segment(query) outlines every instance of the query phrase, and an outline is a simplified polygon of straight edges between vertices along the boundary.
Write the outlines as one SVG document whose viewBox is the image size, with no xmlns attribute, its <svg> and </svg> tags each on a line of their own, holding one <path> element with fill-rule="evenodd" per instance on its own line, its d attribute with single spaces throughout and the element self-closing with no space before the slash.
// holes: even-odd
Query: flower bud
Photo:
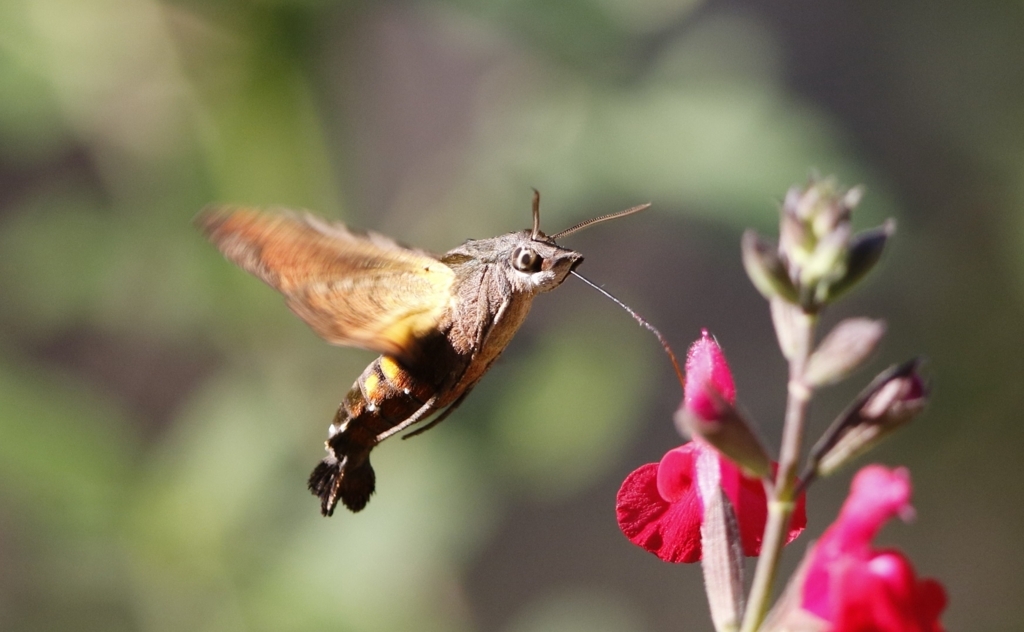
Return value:
<svg viewBox="0 0 1024 632">
<path fill-rule="evenodd" d="M 893 231 L 891 224 L 853 236 L 851 214 L 863 195 L 863 190 L 857 187 L 843 192 L 832 178 L 814 179 L 804 188 L 793 188 L 788 192 L 781 212 L 778 263 L 785 267 L 790 284 L 794 284 L 799 303 L 806 312 L 815 312 L 850 288 L 869 271 L 878 260 L 887 237 Z M 748 272 L 762 293 L 769 297 L 788 295 L 778 288 L 769 293 L 764 289 L 772 278 L 782 278 L 774 270 L 772 261 L 762 254 L 761 270 L 756 274 L 750 272 L 751 266 L 748 262 Z"/>
<path fill-rule="evenodd" d="M 822 238 L 830 234 L 838 228 L 849 224 L 852 210 L 857 204 L 850 205 L 848 201 L 853 200 L 859 201 L 860 197 L 856 195 L 851 196 L 849 192 L 859 190 L 859 188 L 849 190 L 840 198 L 833 198 L 818 211 L 815 215 L 810 218 L 812 231 L 817 238 Z"/>
<path fill-rule="evenodd" d="M 881 226 L 858 233 L 850 241 L 844 274 L 829 285 L 826 300 L 834 300 L 850 289 L 870 272 L 881 257 L 888 240 L 895 231 L 895 220 L 889 219 Z"/>
<path fill-rule="evenodd" d="M 905 376 L 897 376 L 887 381 L 865 402 L 860 412 L 861 417 L 870 419 L 883 420 L 888 423 L 904 423 L 923 409 L 926 399 L 925 388 L 922 380 L 916 372 Z"/>
<path fill-rule="evenodd" d="M 877 346 L 885 331 L 884 321 L 864 318 L 852 318 L 840 322 L 820 344 L 810 357 L 804 372 L 804 380 L 809 386 L 816 387 L 834 383 L 845 377 L 867 359 Z"/>
<path fill-rule="evenodd" d="M 826 291 L 832 281 L 843 277 L 846 272 L 846 262 L 849 240 L 852 230 L 848 221 L 836 226 L 829 232 L 822 235 L 816 245 L 814 250 L 800 269 L 800 284 L 807 289 L 817 302 L 822 302 L 821 294 Z"/>
<path fill-rule="evenodd" d="M 861 186 L 855 186 L 848 190 L 844 196 L 842 202 L 843 205 L 850 211 L 858 206 L 864 195 L 864 188 Z"/>
<path fill-rule="evenodd" d="M 802 333 L 809 325 L 808 320 L 809 316 L 798 306 L 779 299 L 770 300 L 770 313 L 780 348 L 785 358 L 789 361 L 810 351 L 805 349 L 806 344 L 806 338 Z"/>
<path fill-rule="evenodd" d="M 770 476 L 771 470 L 770 460 L 763 446 L 752 430 L 750 425 L 735 407 L 735 387 L 732 376 L 721 349 L 715 340 L 704 330 L 701 338 L 692 345 L 686 361 L 686 379 L 683 404 L 674 417 L 676 424 L 681 433 L 698 438 L 711 445 L 741 468 L 747 474 L 754 477 Z"/>
<path fill-rule="evenodd" d="M 922 411 L 927 402 L 927 388 L 918 371 L 920 360 L 914 359 L 901 365 L 892 367 L 878 376 L 854 401 L 848 409 L 837 419 L 811 451 L 808 469 L 804 477 L 804 485 L 814 476 L 830 474 L 867 451 Z"/>
<path fill-rule="evenodd" d="M 802 202 L 804 191 L 797 187 L 793 187 L 788 192 L 781 211 L 780 228 L 779 253 L 789 262 L 791 270 L 797 270 L 810 255 L 813 250 L 814 240 L 810 229 L 801 215 L 801 209 L 806 209 L 809 205 Z"/>
<path fill-rule="evenodd" d="M 803 190 L 797 189 L 794 196 L 794 189 L 790 190 L 786 200 L 791 210 L 791 214 L 806 225 L 811 225 L 813 218 L 823 209 L 823 204 L 827 204 L 827 199 L 831 190 L 834 186 L 834 180 L 830 178 L 822 179 L 818 174 L 812 174 L 810 184 Z"/>
<path fill-rule="evenodd" d="M 742 260 L 749 278 L 761 294 L 767 299 L 780 298 L 793 303 L 797 302 L 797 291 L 789 277 L 787 267 L 779 256 L 777 247 L 768 240 L 762 237 L 752 230 L 746 230 L 743 236 L 741 243 Z"/>
</svg>

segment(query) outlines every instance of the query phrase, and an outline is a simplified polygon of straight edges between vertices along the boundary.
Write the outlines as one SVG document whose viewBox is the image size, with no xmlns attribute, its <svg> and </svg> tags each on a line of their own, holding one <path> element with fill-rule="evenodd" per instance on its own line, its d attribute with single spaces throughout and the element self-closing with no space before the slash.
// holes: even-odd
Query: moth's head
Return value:
<svg viewBox="0 0 1024 632">
<path fill-rule="evenodd" d="M 540 230 L 539 204 L 540 200 L 539 192 L 534 188 L 533 205 L 533 228 L 516 234 L 517 241 L 511 251 L 509 263 L 515 278 L 512 279 L 520 288 L 534 293 L 548 291 L 556 287 L 583 261 L 581 253 L 558 246 L 556 240 L 594 224 L 634 213 L 647 208 L 649 204 L 640 205 L 624 211 L 603 216 L 585 221 L 549 237 Z"/>
<path fill-rule="evenodd" d="M 513 284 L 526 291 L 533 293 L 546 292 L 560 285 L 572 270 L 576 268 L 583 260 L 583 255 L 576 251 L 560 247 L 551 239 L 538 232 L 526 230 L 515 234 L 518 238 L 508 253 L 508 262 Z"/>
</svg>

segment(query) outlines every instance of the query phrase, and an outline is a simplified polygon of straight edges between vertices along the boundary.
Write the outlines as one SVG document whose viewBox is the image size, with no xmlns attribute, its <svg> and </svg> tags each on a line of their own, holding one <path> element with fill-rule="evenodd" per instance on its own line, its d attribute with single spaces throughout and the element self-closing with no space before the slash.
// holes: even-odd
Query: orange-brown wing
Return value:
<svg viewBox="0 0 1024 632">
<path fill-rule="evenodd" d="M 341 224 L 332 224 L 308 214 L 300 215 L 290 212 L 266 213 L 253 210 L 218 207 L 204 210 L 196 219 L 196 224 L 226 257 L 282 293 L 289 307 L 322 337 L 333 344 L 355 346 L 402 357 L 415 357 L 417 341 L 436 327 L 449 302 L 455 275 L 453 270 L 427 253 L 404 248 L 389 238 L 373 233 L 354 233 Z"/>
</svg>

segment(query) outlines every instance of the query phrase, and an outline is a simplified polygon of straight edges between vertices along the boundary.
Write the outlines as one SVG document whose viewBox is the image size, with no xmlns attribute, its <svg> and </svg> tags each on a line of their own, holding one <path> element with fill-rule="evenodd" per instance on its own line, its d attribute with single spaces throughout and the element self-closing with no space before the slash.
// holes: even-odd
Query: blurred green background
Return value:
<svg viewBox="0 0 1024 632">
<path fill-rule="evenodd" d="M 1024 458 L 1024 309 L 1024 3 L 1003 1 L 906 3 L 624 0 L 388 2 L 306 0 L 4 0 L 0 5 L 0 630 L 642 632 L 711 629 L 697 567 L 666 565 L 625 541 L 614 523 L 614 495 L 626 473 L 680 443 L 669 422 L 681 392 L 656 342 L 616 307 L 574 280 L 539 301 L 523 330 L 467 403 L 444 425 L 410 442 L 390 441 L 375 452 L 379 491 L 364 513 L 323 519 L 304 487 L 336 405 L 372 354 L 328 347 L 290 314 L 276 294 L 226 262 L 189 224 L 207 202 L 302 207 L 436 251 L 529 225 L 530 186 L 542 190 L 545 231 L 650 200 L 651 211 L 565 239 L 588 257 L 581 269 L 658 325 L 680 353 L 708 326 L 727 350 L 742 403 L 776 443 L 786 380 L 763 302 L 743 277 L 737 244 L 744 226 L 773 233 L 778 200 L 813 169 L 868 188 L 857 226 L 896 216 L 900 227 L 880 271 L 831 314 L 885 317 L 890 333 L 871 370 L 924 353 L 935 390 L 930 411 L 871 457 L 913 470 L 918 521 L 887 527 L 879 541 L 906 549 L 922 574 L 940 577 L 951 593 L 946 626 L 963 630 L 1024 630 Z M 848 487 L 849 471 L 811 490 L 809 532 L 789 551 L 789 564 L 830 522 Z M 873 374 L 869 369 L 815 401 L 813 438 Z"/>
</svg>

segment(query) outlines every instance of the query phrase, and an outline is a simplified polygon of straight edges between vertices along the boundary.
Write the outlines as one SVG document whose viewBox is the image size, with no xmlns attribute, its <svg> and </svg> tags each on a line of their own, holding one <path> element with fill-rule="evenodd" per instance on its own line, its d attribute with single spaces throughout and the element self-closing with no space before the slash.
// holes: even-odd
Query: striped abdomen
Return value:
<svg viewBox="0 0 1024 632">
<path fill-rule="evenodd" d="M 439 375 L 417 377 L 391 357 L 384 355 L 372 362 L 358 378 L 341 404 L 330 427 L 330 437 L 326 444 L 329 455 L 314 470 L 309 479 L 309 489 L 321 499 L 321 508 L 324 515 L 331 515 L 338 500 L 355 513 L 366 505 L 375 488 L 375 475 L 369 461 L 369 454 L 373 447 L 400 425 L 413 417 L 422 420 L 437 410 L 437 395 L 444 385 L 444 377 Z"/>
</svg>

